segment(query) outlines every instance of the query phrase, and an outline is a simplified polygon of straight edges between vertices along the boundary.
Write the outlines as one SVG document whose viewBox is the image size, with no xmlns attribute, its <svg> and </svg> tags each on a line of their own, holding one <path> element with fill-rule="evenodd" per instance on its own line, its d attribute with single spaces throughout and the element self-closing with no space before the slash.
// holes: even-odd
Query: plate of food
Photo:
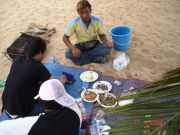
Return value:
<svg viewBox="0 0 180 135">
<path fill-rule="evenodd" d="M 107 108 L 115 107 L 117 105 L 117 101 L 116 96 L 110 93 L 99 93 L 99 99 L 98 97 L 97 101 L 100 105 L 101 106 Z"/>
<path fill-rule="evenodd" d="M 98 79 L 98 74 L 94 71 L 86 71 L 80 74 L 80 79 L 84 82 L 92 82 Z"/>
<path fill-rule="evenodd" d="M 98 93 L 93 89 L 87 89 L 83 91 L 82 90 L 81 97 L 82 99 L 87 102 L 95 102 L 98 98 Z"/>
<path fill-rule="evenodd" d="M 97 89 L 99 93 L 100 92 L 106 92 L 106 93 L 111 91 L 112 87 L 112 86 L 109 82 L 105 81 L 98 81 L 93 84 L 93 89 Z"/>
</svg>

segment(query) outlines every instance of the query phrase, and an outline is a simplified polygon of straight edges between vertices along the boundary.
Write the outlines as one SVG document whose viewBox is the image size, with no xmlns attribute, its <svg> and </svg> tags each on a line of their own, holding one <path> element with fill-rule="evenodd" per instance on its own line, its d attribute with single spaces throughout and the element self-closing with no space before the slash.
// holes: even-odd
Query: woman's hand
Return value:
<svg viewBox="0 0 180 135">
<path fill-rule="evenodd" d="M 61 77 L 60 81 L 64 84 L 66 83 L 67 79 L 68 78 L 64 75 L 61 75 Z"/>
</svg>

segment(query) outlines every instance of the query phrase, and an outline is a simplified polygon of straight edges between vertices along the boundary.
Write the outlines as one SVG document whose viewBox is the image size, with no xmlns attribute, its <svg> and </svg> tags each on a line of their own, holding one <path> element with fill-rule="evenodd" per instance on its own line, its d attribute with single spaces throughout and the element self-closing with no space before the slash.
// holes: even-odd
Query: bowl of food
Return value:
<svg viewBox="0 0 180 135">
<path fill-rule="evenodd" d="M 81 97 L 85 102 L 95 102 L 98 98 L 98 93 L 93 89 L 87 89 L 83 91 L 82 90 Z"/>
<path fill-rule="evenodd" d="M 98 81 L 93 84 L 93 89 L 97 89 L 97 91 L 103 93 L 101 92 L 106 92 L 106 93 L 111 91 L 112 90 L 112 86 L 109 82 L 105 81 Z"/>
<path fill-rule="evenodd" d="M 107 108 L 115 107 L 117 104 L 117 100 L 116 96 L 110 93 L 99 93 L 99 99 L 98 97 L 97 101 L 100 105 L 101 106 Z"/>
<path fill-rule="evenodd" d="M 84 82 L 92 82 L 98 79 L 98 74 L 94 71 L 86 71 L 80 74 L 80 79 Z"/>
</svg>

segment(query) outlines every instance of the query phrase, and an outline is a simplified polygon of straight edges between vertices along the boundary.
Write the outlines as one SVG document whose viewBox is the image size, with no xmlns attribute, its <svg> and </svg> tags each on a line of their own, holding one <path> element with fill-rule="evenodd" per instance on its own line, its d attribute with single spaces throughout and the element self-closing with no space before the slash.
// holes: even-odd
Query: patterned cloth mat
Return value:
<svg viewBox="0 0 180 135">
<path fill-rule="evenodd" d="M 56 63 L 50 64 L 44 64 L 54 77 L 59 79 L 60 77 L 61 72 L 65 71 L 66 72 L 73 74 L 75 78 L 75 83 L 71 85 L 65 84 L 65 87 L 68 93 L 74 97 L 76 98 L 80 97 L 80 91 L 78 90 L 82 90 L 83 83 L 80 79 L 80 77 L 79 77 L 82 72 L 87 71 L 86 69 L 82 69 L 65 66 Z M 117 96 L 121 94 L 124 90 L 128 90 L 132 87 L 136 88 L 144 85 L 148 83 L 146 82 L 141 80 L 135 79 L 131 79 L 117 78 L 109 76 L 102 76 L 100 72 L 96 71 L 100 76 L 98 80 L 99 81 L 107 81 L 111 83 L 112 85 L 112 89 L 110 92 Z M 87 116 L 89 119 L 89 123 L 87 124 L 90 124 L 91 118 L 96 114 L 95 110 L 93 113 L 93 108 L 95 108 L 99 105 L 96 103 L 95 104 L 84 102 L 85 107 L 87 111 L 88 116 Z M 90 135 L 90 132 L 89 128 L 86 130 L 82 130 L 80 131 L 80 135 L 87 134 L 85 135 Z M 116 80 L 122 83 L 121 84 L 120 86 L 115 85 L 114 82 Z M 88 86 L 88 88 L 92 88 L 92 84 L 94 83 L 90 83 Z"/>
<path fill-rule="evenodd" d="M 98 79 L 101 81 L 106 81 L 111 83 L 112 85 L 112 90 L 109 92 L 111 93 L 115 95 L 115 96 L 119 96 L 124 90 L 128 90 L 132 87 L 137 88 L 142 86 L 146 84 L 147 84 L 147 82 L 140 80 L 136 79 L 132 79 L 116 78 L 115 77 L 100 75 L 102 76 Z M 93 107 L 93 112 L 92 110 L 91 118 L 93 118 L 96 114 L 96 108 L 98 107 L 99 110 L 99 104 L 96 102 Z M 114 81 L 118 81 L 122 83 L 121 84 L 120 86 L 115 85 L 114 82 Z M 110 119 L 106 119 L 107 122 L 114 121 L 118 120 L 115 118 L 112 119 L 112 118 Z M 87 131 L 86 129 L 86 134 L 89 135 L 90 135 L 90 129 L 88 129 Z M 124 117 L 121 119 L 125 119 Z"/>
<path fill-rule="evenodd" d="M 45 63 L 46 68 L 48 69 L 54 78 L 59 79 L 60 79 L 61 75 L 62 72 L 66 72 L 71 74 L 74 76 L 75 80 L 76 81 L 72 84 L 65 84 L 65 88 L 68 93 L 75 98 L 79 98 L 82 90 L 83 90 L 82 88 L 84 85 L 80 78 L 80 74 L 85 71 L 87 71 L 87 69 L 75 68 L 67 66 L 64 66 L 57 63 Z M 146 84 L 147 82 L 135 79 L 128 79 L 118 78 L 107 76 L 103 76 L 99 71 L 95 71 L 97 72 L 99 76 L 98 81 L 102 80 L 110 82 L 112 85 L 113 86 L 111 92 L 112 93 L 117 96 L 123 91 L 126 90 L 130 89 L 132 87 L 136 88 L 142 86 Z M 93 112 L 93 108 L 94 108 L 99 105 L 96 102 L 95 104 L 91 103 L 84 102 L 84 105 L 86 109 L 87 113 L 87 119 L 89 119 L 89 123 L 87 124 L 90 124 L 91 119 L 95 112 Z M 90 131 L 89 128 L 85 130 L 81 129 L 80 131 L 80 135 L 90 135 Z M 121 81 L 122 85 L 118 86 L 113 83 L 116 80 Z M 92 88 L 93 82 L 88 84 L 88 88 Z"/>
</svg>

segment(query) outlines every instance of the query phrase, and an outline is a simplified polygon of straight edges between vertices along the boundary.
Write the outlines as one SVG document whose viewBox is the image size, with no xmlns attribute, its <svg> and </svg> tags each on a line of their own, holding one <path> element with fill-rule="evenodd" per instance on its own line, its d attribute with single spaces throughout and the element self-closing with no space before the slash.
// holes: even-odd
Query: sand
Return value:
<svg viewBox="0 0 180 135">
<path fill-rule="evenodd" d="M 112 67 L 112 63 L 114 56 L 118 51 L 113 50 L 111 56 L 111 64 L 110 68 L 106 70 L 102 64 L 94 64 L 97 70 L 100 70 L 103 74 L 118 77 L 131 78 L 136 77 L 142 80 L 153 81 L 162 76 L 162 74 L 171 69 L 178 67 L 180 63 L 179 59 L 180 57 L 180 1 L 178 0 L 102 0 L 104 1 L 96 0 L 91 0 L 92 8 L 93 9 L 92 14 L 101 18 L 103 22 L 105 30 L 110 38 L 108 32 L 112 27 L 122 25 L 128 25 L 133 29 L 131 45 L 130 49 L 126 53 L 130 58 L 130 63 L 127 68 L 121 71 L 115 71 Z M 77 16 L 77 13 L 75 8 L 77 0 L 12 0 L 0 0 L 1 4 L 0 13 L 0 52 L 4 52 L 9 45 L 26 29 L 29 23 L 35 23 L 50 27 L 54 27 L 57 29 L 57 33 L 51 37 L 45 61 L 47 61 L 49 56 L 56 56 L 59 62 L 64 65 L 75 66 L 72 62 L 64 57 L 64 54 L 66 47 L 62 40 L 63 33 L 68 22 L 73 18 Z M 2 54 L 0 54 L 0 79 L 6 79 L 8 73 L 11 65 L 11 62 Z M 89 64 L 82 67 L 84 68 L 88 68 Z M 1 87 L 0 92 L 1 93 L 3 89 Z M 74 42 L 74 37 L 72 39 Z"/>
</svg>

